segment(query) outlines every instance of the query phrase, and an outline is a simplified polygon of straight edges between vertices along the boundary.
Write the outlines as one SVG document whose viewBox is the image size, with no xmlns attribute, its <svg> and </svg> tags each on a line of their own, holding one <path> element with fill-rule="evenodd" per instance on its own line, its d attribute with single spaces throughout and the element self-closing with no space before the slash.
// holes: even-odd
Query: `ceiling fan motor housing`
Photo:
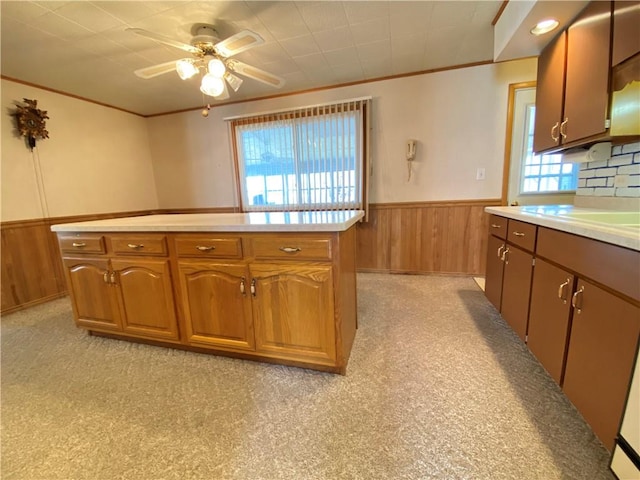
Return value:
<svg viewBox="0 0 640 480">
<path fill-rule="evenodd" d="M 196 34 L 191 41 L 191 45 L 202 50 L 203 55 L 215 55 L 216 53 L 215 46 L 220 40 L 217 32 L 213 26 L 207 25 L 202 25 L 197 28 Z"/>
</svg>

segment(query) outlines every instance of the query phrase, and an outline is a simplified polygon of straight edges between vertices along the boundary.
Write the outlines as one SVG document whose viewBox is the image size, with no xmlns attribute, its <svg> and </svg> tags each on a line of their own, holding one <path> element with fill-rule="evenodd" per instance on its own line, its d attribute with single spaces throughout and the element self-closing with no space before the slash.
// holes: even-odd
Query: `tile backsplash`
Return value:
<svg viewBox="0 0 640 480">
<path fill-rule="evenodd" d="M 640 198 L 640 142 L 612 147 L 611 159 L 602 161 L 583 163 L 580 167 L 576 196 L 622 197 Z"/>
</svg>

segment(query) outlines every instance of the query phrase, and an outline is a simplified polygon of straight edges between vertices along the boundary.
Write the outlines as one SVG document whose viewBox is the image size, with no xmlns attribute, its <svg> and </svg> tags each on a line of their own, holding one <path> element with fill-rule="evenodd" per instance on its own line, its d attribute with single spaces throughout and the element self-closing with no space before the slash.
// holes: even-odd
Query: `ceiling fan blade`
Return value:
<svg viewBox="0 0 640 480">
<path fill-rule="evenodd" d="M 227 66 L 233 71 L 242 75 L 253 79 L 274 87 L 280 88 L 285 84 L 285 80 L 277 76 L 258 68 L 233 59 L 227 61 Z"/>
<path fill-rule="evenodd" d="M 136 70 L 134 72 L 137 76 L 144 79 L 148 79 L 164 74 L 171 72 L 176 70 L 176 61 L 168 62 Z"/>
<path fill-rule="evenodd" d="M 186 51 L 190 53 L 199 53 L 202 51 L 200 49 L 191 45 L 180 42 L 164 36 L 143 29 L 137 28 L 127 28 L 126 30 L 155 41 L 161 43 Z"/>
<path fill-rule="evenodd" d="M 265 43 L 262 37 L 256 33 L 249 30 L 244 30 L 216 44 L 215 47 L 216 51 L 221 55 L 225 57 L 229 57 L 247 50 L 255 46 Z"/>
</svg>

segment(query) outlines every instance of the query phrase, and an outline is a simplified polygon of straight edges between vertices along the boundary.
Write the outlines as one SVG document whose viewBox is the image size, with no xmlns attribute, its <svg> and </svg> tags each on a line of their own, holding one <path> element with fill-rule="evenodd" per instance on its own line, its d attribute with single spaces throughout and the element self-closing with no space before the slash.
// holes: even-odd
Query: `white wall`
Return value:
<svg viewBox="0 0 640 480">
<path fill-rule="evenodd" d="M 508 91 L 508 84 L 536 80 L 536 59 L 514 61 L 369 83 L 322 91 L 212 108 L 208 118 L 203 118 L 198 111 L 155 117 L 148 119 L 159 208 L 177 208 L 231 206 L 237 205 L 228 130 L 224 117 L 320 103 L 369 95 L 373 97 L 373 128 L 372 149 L 374 172 L 371 182 L 371 201 L 375 203 L 500 198 L 501 194 Z M 404 159 L 405 141 L 410 138 L 418 139 L 418 150 L 411 181 L 407 182 L 407 167 Z M 476 181 L 476 168 L 485 168 L 486 180 Z"/>
<path fill-rule="evenodd" d="M 1 129 L 1 221 L 107 212 L 122 212 L 157 208 L 157 193 L 155 187 L 146 119 L 141 117 L 15 82 L 2 80 L 1 101 L 2 106 Z M 38 108 L 48 112 L 47 128 L 50 138 L 38 141 L 33 153 L 27 148 L 24 138 L 17 133 L 13 116 L 16 102 L 21 102 L 23 98 L 38 99 Z M 37 187 L 39 174 L 41 179 L 41 188 Z"/>
</svg>

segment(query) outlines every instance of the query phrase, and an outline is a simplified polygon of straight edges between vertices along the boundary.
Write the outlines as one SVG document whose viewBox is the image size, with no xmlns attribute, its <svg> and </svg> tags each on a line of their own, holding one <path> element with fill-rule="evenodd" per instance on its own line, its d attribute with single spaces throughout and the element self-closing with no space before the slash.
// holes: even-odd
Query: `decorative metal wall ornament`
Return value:
<svg viewBox="0 0 640 480">
<path fill-rule="evenodd" d="M 23 97 L 23 101 L 27 106 L 18 105 L 15 114 L 17 121 L 17 125 L 20 135 L 26 137 L 28 145 L 31 151 L 36 145 L 36 139 L 42 139 L 49 138 L 45 120 L 49 118 L 46 111 L 41 110 L 37 108 L 37 100 L 31 100 Z"/>
</svg>

